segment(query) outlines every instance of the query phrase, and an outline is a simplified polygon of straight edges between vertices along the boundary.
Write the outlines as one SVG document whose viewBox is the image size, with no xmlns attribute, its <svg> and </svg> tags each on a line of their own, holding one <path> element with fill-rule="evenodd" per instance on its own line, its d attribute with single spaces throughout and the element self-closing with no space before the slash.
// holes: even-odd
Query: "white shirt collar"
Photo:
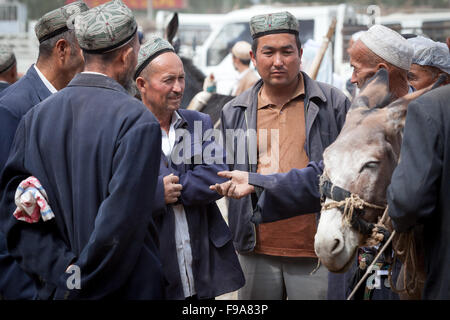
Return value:
<svg viewBox="0 0 450 320">
<path fill-rule="evenodd" d="M 56 93 L 58 91 L 47 79 L 41 72 L 37 67 L 35 63 L 34 66 L 34 67 L 38 75 L 44 84 L 52 94 Z"/>
<path fill-rule="evenodd" d="M 162 139 L 162 150 L 166 157 L 170 157 L 170 155 L 174 146 L 176 138 L 176 132 L 175 128 L 178 123 L 183 120 L 176 110 L 172 115 L 171 123 L 170 126 L 168 135 L 161 127 Z"/>
<path fill-rule="evenodd" d="M 108 77 L 107 75 L 102 73 L 90 71 L 84 71 L 81 73 L 89 74 L 93 74 L 100 75 Z"/>
</svg>

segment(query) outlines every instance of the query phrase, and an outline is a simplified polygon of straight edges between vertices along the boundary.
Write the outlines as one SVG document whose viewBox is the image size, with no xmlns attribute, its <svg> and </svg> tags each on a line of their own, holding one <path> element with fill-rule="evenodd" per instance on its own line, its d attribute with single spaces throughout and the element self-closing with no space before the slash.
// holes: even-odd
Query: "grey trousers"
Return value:
<svg viewBox="0 0 450 320">
<path fill-rule="evenodd" d="M 238 292 L 238 300 L 281 300 L 285 299 L 294 300 L 325 300 L 327 296 L 328 278 L 328 271 L 323 265 L 312 275 L 309 274 L 317 267 L 317 258 L 296 258 L 272 256 L 253 253 L 246 254 L 238 254 L 239 260 L 245 276 L 246 283 Z"/>
</svg>

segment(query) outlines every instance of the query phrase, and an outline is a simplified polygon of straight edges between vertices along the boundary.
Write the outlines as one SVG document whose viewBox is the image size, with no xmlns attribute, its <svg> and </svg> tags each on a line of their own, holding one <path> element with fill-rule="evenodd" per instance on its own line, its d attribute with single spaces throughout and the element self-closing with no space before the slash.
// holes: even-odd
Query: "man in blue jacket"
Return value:
<svg viewBox="0 0 450 320">
<path fill-rule="evenodd" d="M 113 1 L 82 13 L 75 18 L 75 33 L 86 60 L 86 70 L 74 78 L 65 89 L 53 95 L 28 112 L 20 122 L 10 155 L 1 179 L 0 188 L 2 195 L 0 218 L 7 238 L 8 250 L 35 282 L 40 299 L 97 299 L 104 298 L 127 299 L 163 299 L 163 279 L 157 244 L 157 236 L 151 213 L 154 208 L 154 196 L 158 177 L 161 139 L 159 123 L 142 103 L 130 96 L 124 87 L 132 83 L 139 47 L 136 21 L 131 11 L 120 2 Z M 38 179 L 46 191 L 54 216 L 51 220 L 40 219 L 35 223 L 22 222 L 12 215 L 15 207 L 14 194 L 19 183 L 30 175 Z"/>
<path fill-rule="evenodd" d="M 17 127 L 22 117 L 34 106 L 45 99 L 53 93 L 65 87 L 75 74 L 83 69 L 84 61 L 73 30 L 68 30 L 67 23 L 77 14 L 89 9 L 83 2 L 76 2 L 51 11 L 45 15 L 36 23 L 35 32 L 40 43 L 39 48 L 39 56 L 36 64 L 31 66 L 26 74 L 18 81 L 2 91 L 0 102 L 0 173 L 6 163 Z M 16 264 L 6 249 L 6 241 L 0 229 L 0 294 L 5 299 L 31 299 L 36 298 L 36 290 L 30 278 Z"/>
<path fill-rule="evenodd" d="M 450 85 L 446 85 L 425 94 L 409 105 L 404 130 L 404 134 L 399 163 L 394 172 L 387 193 L 389 212 L 394 228 L 397 232 L 405 232 L 418 225 L 423 225 L 423 240 L 426 277 L 422 299 L 445 300 L 450 299 L 450 277 L 448 271 L 448 267 L 450 263 L 450 236 L 449 232 L 450 220 L 449 180 L 450 176 L 449 160 L 450 140 L 450 129 L 448 125 L 450 118 L 449 106 L 450 92 Z"/>
<path fill-rule="evenodd" d="M 158 37 L 152 37 L 140 50 L 138 63 L 135 75 L 136 83 L 141 95 L 143 103 L 152 111 L 160 123 L 162 136 L 160 170 L 156 194 L 154 215 L 160 238 L 160 248 L 166 283 L 166 298 L 171 299 L 212 299 L 219 295 L 237 290 L 244 285 L 244 278 L 231 239 L 231 233 L 215 202 L 220 196 L 208 188 L 210 184 L 226 181 L 217 176 L 217 171 L 228 170 L 224 160 L 225 155 L 222 149 L 213 139 L 211 118 L 207 115 L 194 111 L 179 109 L 184 89 L 184 80 L 185 76 L 182 62 L 168 42 Z"/>
</svg>

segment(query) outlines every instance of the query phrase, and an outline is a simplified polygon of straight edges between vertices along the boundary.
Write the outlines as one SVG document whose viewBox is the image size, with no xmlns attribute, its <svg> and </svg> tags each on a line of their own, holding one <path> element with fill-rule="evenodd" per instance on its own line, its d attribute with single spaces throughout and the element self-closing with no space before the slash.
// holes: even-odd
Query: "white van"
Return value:
<svg viewBox="0 0 450 320">
<path fill-rule="evenodd" d="M 190 58 L 194 56 L 198 47 L 203 45 L 215 27 L 219 25 L 225 15 L 223 14 L 200 14 L 178 13 L 178 19 L 179 23 L 177 35 L 180 41 L 180 54 Z M 173 11 L 158 10 L 155 19 L 156 30 L 159 35 L 163 37 L 166 28 L 170 20 L 173 16 Z"/>
<path fill-rule="evenodd" d="M 288 11 L 298 18 L 300 31 L 299 35 L 304 51 L 303 58 L 304 70 L 307 70 L 306 65 L 310 63 L 328 30 L 333 18 L 337 18 L 337 22 L 333 46 L 329 46 L 316 80 L 327 82 L 342 88 L 346 80 L 351 74 L 349 63 L 344 61 L 345 42 L 349 40 L 344 38 L 343 28 L 350 25 L 360 26 L 359 29 L 364 29 L 365 25 L 360 27 L 367 18 L 356 13 L 355 7 L 345 4 L 332 6 L 308 6 L 300 7 L 259 5 L 244 9 L 233 11 L 225 15 L 220 23 L 216 23 L 217 28 L 213 30 L 202 46 L 197 48 L 193 63 L 207 75 L 213 73 L 217 83 L 217 92 L 223 94 L 229 94 L 236 78 L 237 74 L 232 65 L 230 50 L 236 41 L 244 40 L 251 43 L 252 39 L 250 34 L 249 23 L 250 18 L 255 15 L 283 11 Z M 340 83 L 335 82 L 338 75 L 341 79 Z"/>
<path fill-rule="evenodd" d="M 447 37 L 450 35 L 450 10 L 438 10 L 440 11 L 413 13 L 396 13 L 379 17 L 377 22 L 389 27 L 401 33 L 411 33 L 419 35 L 424 35 L 431 38 L 436 41 L 445 42 Z"/>
</svg>

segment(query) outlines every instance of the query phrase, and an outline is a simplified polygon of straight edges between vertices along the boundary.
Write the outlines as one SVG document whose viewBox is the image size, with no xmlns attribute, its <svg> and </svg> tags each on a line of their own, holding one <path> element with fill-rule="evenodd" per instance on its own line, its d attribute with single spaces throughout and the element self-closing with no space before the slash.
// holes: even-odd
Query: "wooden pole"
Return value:
<svg viewBox="0 0 450 320">
<path fill-rule="evenodd" d="M 336 26 L 336 18 L 333 18 L 333 21 L 332 21 L 327 34 L 324 38 L 323 42 L 310 67 L 308 74 L 313 80 L 315 80 L 317 76 L 318 72 L 324 56 L 330 42 L 334 34 Z"/>
</svg>

